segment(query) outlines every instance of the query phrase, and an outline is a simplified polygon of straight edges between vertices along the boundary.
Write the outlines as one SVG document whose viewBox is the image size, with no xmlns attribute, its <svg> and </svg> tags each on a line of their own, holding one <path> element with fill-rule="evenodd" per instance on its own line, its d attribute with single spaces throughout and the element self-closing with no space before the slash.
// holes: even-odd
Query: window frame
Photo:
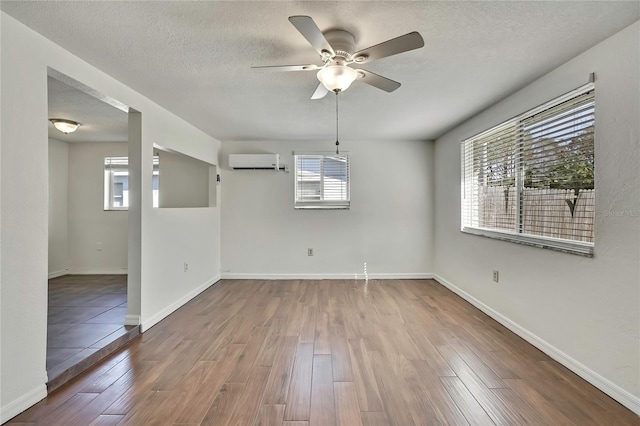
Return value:
<svg viewBox="0 0 640 426">
<path fill-rule="evenodd" d="M 461 141 L 461 185 L 460 232 L 506 241 L 590 257 L 594 255 L 595 242 L 587 242 L 523 233 L 522 221 L 525 214 L 521 200 L 521 191 L 524 187 L 523 161 L 521 157 L 525 147 L 519 141 L 517 149 L 515 181 L 516 193 L 516 225 L 513 230 L 488 228 L 470 225 L 471 220 L 469 216 L 478 205 L 473 193 L 467 196 L 468 185 L 466 181 L 468 170 L 467 144 L 485 136 L 493 134 L 510 127 L 515 127 L 516 140 L 519 140 L 524 121 L 542 112 L 589 92 L 594 91 L 593 100 L 595 106 L 595 84 L 591 82 L 553 99 L 488 129 Z M 595 135 L 594 135 L 593 150 L 595 154 Z M 595 211 L 594 213 L 594 238 L 595 236 Z M 593 124 L 595 129 L 595 118 Z"/>
<path fill-rule="evenodd" d="M 350 210 L 350 202 L 351 164 L 350 153 L 346 151 L 338 153 L 324 151 L 316 152 L 306 152 L 293 152 L 294 160 L 294 209 L 300 209 L 302 210 L 309 209 Z M 309 200 L 307 201 L 298 199 L 298 186 L 299 182 L 298 177 L 298 157 L 321 157 L 323 162 L 328 157 L 339 157 L 346 158 L 346 199 L 340 200 Z M 320 176 L 321 194 L 324 187 L 325 174 L 321 172 Z"/>
<path fill-rule="evenodd" d="M 103 161 L 104 184 L 103 199 L 103 207 L 104 211 L 128 211 L 128 204 L 125 206 L 114 206 L 113 199 L 114 173 L 116 168 L 121 169 L 126 169 L 127 175 L 127 182 L 128 180 L 128 156 L 106 156 Z M 126 158 L 126 163 L 118 164 L 118 167 L 112 167 L 112 165 L 107 163 L 108 158 L 111 162 L 115 159 L 121 160 Z M 123 205 L 124 203 L 124 193 L 123 195 Z"/>
<path fill-rule="evenodd" d="M 103 175 L 104 179 L 103 196 L 103 211 L 128 211 L 129 207 L 128 202 L 126 206 L 113 206 L 113 189 L 114 183 L 113 176 L 113 170 L 108 169 L 107 159 L 126 159 L 126 164 L 122 163 L 118 165 L 121 170 L 126 170 L 127 182 L 129 177 L 129 169 L 128 156 L 105 156 L 103 162 Z M 155 155 L 153 157 L 153 167 L 152 186 L 155 179 L 159 179 L 159 156 Z M 153 189 L 152 187 L 153 199 L 152 203 L 154 208 L 158 208 L 158 197 L 159 189 Z M 123 203 L 124 201 L 124 193 L 123 195 Z"/>
</svg>

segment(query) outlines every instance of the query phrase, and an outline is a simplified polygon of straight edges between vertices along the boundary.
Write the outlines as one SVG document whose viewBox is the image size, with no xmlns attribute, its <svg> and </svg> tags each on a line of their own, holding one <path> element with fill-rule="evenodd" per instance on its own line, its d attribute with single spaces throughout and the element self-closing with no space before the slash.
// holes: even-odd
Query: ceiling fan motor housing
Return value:
<svg viewBox="0 0 640 426">
<path fill-rule="evenodd" d="M 352 55 L 355 51 L 355 37 L 350 32 L 342 30 L 331 30 L 324 33 L 325 37 L 333 49 L 337 57 L 343 58 L 347 61 L 352 61 Z"/>
</svg>

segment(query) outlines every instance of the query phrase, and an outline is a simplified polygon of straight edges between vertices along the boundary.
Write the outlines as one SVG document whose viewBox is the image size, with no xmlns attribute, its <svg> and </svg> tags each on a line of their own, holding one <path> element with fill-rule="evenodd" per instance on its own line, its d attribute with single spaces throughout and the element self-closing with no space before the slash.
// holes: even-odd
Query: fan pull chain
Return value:
<svg viewBox="0 0 640 426">
<path fill-rule="evenodd" d="M 336 141 L 336 154 L 339 155 L 339 121 L 338 96 L 339 92 L 337 90 L 336 93 Z"/>
</svg>

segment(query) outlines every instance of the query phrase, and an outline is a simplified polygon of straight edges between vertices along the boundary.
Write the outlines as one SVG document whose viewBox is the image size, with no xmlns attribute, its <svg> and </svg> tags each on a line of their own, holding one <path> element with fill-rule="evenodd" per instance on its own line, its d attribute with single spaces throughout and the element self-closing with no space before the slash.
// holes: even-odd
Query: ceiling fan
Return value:
<svg viewBox="0 0 640 426">
<path fill-rule="evenodd" d="M 378 59 L 423 47 L 425 42 L 418 32 L 412 32 L 356 52 L 355 47 L 355 37 L 348 31 L 336 29 L 323 33 L 310 16 L 292 16 L 288 19 L 320 55 L 323 65 L 310 64 L 306 65 L 260 66 L 251 68 L 269 71 L 317 71 L 317 77 L 320 83 L 310 99 L 321 99 L 330 91 L 337 93 L 345 91 L 356 79 L 390 93 L 400 87 L 400 83 L 360 68 L 351 68 L 352 64 L 360 65 Z"/>
</svg>

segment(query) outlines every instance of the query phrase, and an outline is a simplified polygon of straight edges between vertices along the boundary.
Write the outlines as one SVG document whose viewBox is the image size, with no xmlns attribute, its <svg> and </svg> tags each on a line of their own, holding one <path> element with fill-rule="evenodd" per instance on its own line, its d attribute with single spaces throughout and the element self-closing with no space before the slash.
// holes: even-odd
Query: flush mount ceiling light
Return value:
<svg viewBox="0 0 640 426">
<path fill-rule="evenodd" d="M 72 120 L 54 118 L 50 120 L 56 129 L 65 134 L 71 133 L 76 131 L 81 124 Z"/>
</svg>

